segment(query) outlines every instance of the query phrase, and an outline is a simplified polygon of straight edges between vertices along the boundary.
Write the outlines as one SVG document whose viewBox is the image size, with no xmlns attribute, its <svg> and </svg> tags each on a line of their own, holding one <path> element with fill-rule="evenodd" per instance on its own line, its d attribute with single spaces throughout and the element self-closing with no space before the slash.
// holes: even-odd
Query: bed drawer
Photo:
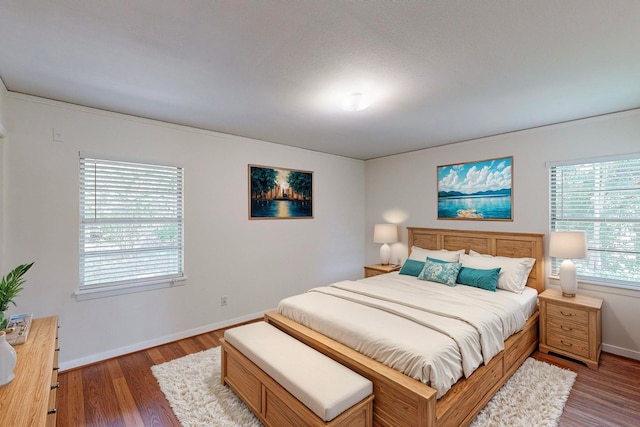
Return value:
<svg viewBox="0 0 640 427">
<path fill-rule="evenodd" d="M 577 308 L 554 304 L 549 304 L 547 308 L 547 316 L 555 318 L 569 320 L 576 323 L 584 325 L 588 325 L 588 318 L 589 316 L 588 311 Z"/>
</svg>

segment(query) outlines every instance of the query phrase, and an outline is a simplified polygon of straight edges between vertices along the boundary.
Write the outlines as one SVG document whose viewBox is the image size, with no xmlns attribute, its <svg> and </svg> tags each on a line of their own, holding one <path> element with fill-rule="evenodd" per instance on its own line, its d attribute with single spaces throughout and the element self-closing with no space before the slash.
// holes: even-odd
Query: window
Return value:
<svg viewBox="0 0 640 427">
<path fill-rule="evenodd" d="M 85 291 L 94 292 L 98 289 L 120 289 L 163 284 L 167 286 L 183 278 L 183 169 L 178 167 L 146 164 L 103 159 L 88 156 L 80 153 L 80 289 L 78 295 Z"/>
<path fill-rule="evenodd" d="M 550 231 L 585 231 L 587 239 L 588 259 L 574 260 L 578 268 L 578 275 L 583 280 L 600 284 L 640 290 L 640 154 L 618 158 L 609 158 L 565 164 L 550 164 Z M 552 258 L 551 274 L 558 275 L 560 259 Z"/>
</svg>

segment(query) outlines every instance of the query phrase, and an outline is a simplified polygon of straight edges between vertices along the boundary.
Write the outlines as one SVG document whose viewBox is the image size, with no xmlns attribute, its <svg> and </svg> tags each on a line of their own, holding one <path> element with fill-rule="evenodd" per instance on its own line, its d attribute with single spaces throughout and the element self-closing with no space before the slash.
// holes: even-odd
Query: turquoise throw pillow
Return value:
<svg viewBox="0 0 640 427">
<path fill-rule="evenodd" d="M 457 279 L 457 283 L 465 285 L 479 288 L 495 292 L 498 283 L 500 268 L 486 269 L 477 269 L 466 267 L 462 267 L 459 272 Z"/>
<path fill-rule="evenodd" d="M 462 264 L 461 263 L 445 262 L 434 262 L 427 259 L 418 279 L 441 283 L 451 286 L 455 286 L 457 277 Z"/>
<path fill-rule="evenodd" d="M 419 275 L 423 268 L 425 263 L 424 262 L 410 259 L 407 259 L 398 274 L 408 275 L 416 277 Z"/>
</svg>

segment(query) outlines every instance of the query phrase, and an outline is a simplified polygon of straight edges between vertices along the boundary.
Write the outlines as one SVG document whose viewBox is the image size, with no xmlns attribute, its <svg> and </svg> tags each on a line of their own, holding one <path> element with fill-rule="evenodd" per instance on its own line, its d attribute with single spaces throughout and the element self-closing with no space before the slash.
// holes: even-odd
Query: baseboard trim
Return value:
<svg viewBox="0 0 640 427">
<path fill-rule="evenodd" d="M 603 344 L 603 351 L 609 353 L 621 356 L 640 361 L 640 352 L 607 344 Z"/>
<path fill-rule="evenodd" d="M 118 348 L 104 352 L 64 362 L 59 364 L 59 371 L 62 372 L 99 362 L 131 353 L 143 350 L 175 341 L 220 329 L 236 324 L 256 319 L 264 316 L 265 313 L 274 309 L 267 310 L 234 318 L 208 325 L 153 339 Z"/>
</svg>

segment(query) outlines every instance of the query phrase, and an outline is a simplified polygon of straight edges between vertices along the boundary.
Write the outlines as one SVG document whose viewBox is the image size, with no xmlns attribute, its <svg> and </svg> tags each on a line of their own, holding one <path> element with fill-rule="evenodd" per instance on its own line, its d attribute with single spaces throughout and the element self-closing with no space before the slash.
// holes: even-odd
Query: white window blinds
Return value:
<svg viewBox="0 0 640 427">
<path fill-rule="evenodd" d="M 80 288 L 111 286 L 130 286 L 135 284 L 169 282 L 183 277 L 183 168 L 100 159 L 80 155 Z"/>
<path fill-rule="evenodd" d="M 596 161 L 579 164 L 550 166 L 550 231 L 585 231 L 587 239 L 588 259 L 573 260 L 576 264 L 579 277 L 606 285 L 640 289 L 640 154 L 630 158 Z M 560 260 L 552 257 L 552 274 L 558 275 Z"/>
</svg>

